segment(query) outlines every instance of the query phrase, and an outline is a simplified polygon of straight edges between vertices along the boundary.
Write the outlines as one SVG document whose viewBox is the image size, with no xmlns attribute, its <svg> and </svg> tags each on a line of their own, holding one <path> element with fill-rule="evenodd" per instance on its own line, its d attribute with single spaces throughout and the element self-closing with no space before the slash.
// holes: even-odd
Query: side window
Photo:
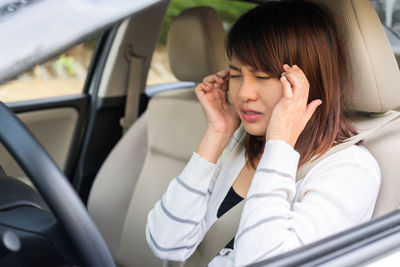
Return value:
<svg viewBox="0 0 400 267">
<path fill-rule="evenodd" d="M 177 79 L 172 72 L 169 66 L 168 56 L 166 46 L 167 36 L 169 28 L 174 18 L 179 15 L 180 12 L 185 9 L 197 6 L 209 6 L 214 8 L 219 14 L 224 22 L 225 29 L 228 30 L 235 20 L 241 16 L 245 12 L 255 6 L 255 4 L 236 1 L 232 1 L 227 6 L 226 1 L 214 0 L 172 0 L 168 8 L 161 31 L 160 36 L 155 51 L 153 55 L 150 69 L 147 81 L 147 85 L 153 85 L 177 82 Z"/>
<path fill-rule="evenodd" d="M 0 101 L 7 102 L 12 102 L 37 99 L 60 96 L 78 94 L 82 93 L 90 62 L 92 58 L 94 49 L 98 38 L 96 37 L 73 47 L 67 50 L 46 62 L 36 66 L 30 70 L 20 75 L 14 79 L 0 85 Z"/>
<path fill-rule="evenodd" d="M 382 23 L 387 35 L 392 47 L 397 61 L 400 65 L 400 1 L 394 0 L 370 0 L 375 9 Z"/>
</svg>

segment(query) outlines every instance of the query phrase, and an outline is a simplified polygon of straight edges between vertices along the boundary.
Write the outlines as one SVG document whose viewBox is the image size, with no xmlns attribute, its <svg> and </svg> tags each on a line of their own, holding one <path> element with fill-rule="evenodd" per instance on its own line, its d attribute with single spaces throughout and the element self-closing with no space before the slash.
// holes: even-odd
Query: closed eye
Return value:
<svg viewBox="0 0 400 267">
<path fill-rule="evenodd" d="M 239 78 L 242 76 L 240 75 L 230 75 L 231 80 L 233 78 Z"/>
<path fill-rule="evenodd" d="M 268 79 L 273 78 L 269 76 L 256 76 L 257 79 L 267 80 Z"/>
</svg>

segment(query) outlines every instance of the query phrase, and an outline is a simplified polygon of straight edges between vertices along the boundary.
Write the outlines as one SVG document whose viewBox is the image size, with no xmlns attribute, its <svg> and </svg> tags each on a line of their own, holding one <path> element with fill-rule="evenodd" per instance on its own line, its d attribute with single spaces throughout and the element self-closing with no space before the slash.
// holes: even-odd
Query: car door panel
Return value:
<svg viewBox="0 0 400 267">
<path fill-rule="evenodd" d="M 36 137 L 50 154 L 60 168 L 60 169 L 64 169 L 78 118 L 78 112 L 73 108 L 59 108 L 51 110 L 44 110 L 21 113 L 18 116 Z M 0 161 L 6 173 L 11 176 L 16 177 L 26 176 L 10 155 L 5 151 L 4 147 L 0 147 Z"/>
<path fill-rule="evenodd" d="M 67 175 L 71 173 L 73 165 L 77 155 L 77 151 L 78 147 L 87 117 L 87 113 L 89 102 L 89 97 L 84 93 L 79 95 L 67 96 L 48 99 L 44 99 L 29 101 L 16 102 L 7 104 L 17 115 L 50 154 L 57 164 Z M 4 147 L 0 144 L 0 163 L 7 175 L 21 179 L 29 184 L 23 171 Z"/>
</svg>

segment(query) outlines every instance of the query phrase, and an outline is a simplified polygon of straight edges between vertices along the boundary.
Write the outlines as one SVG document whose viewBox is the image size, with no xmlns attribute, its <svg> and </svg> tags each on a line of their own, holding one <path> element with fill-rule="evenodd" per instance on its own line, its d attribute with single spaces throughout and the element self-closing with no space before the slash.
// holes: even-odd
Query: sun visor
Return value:
<svg viewBox="0 0 400 267">
<path fill-rule="evenodd" d="M 111 25 L 129 16 L 159 3 L 170 2 L 168 0 L 57 0 L 0 0 L 0 56 L 1 60 L 0 69 L 0 83 L 4 82 L 27 70 L 51 57 L 80 42 Z"/>
</svg>

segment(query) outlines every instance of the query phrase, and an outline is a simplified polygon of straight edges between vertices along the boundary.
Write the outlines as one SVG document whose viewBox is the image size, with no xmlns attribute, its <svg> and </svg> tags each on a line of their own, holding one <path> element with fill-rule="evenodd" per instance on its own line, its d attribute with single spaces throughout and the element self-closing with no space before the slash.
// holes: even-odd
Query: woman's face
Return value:
<svg viewBox="0 0 400 267">
<path fill-rule="evenodd" d="M 244 127 L 249 134 L 256 136 L 265 136 L 268 125 L 273 109 L 282 97 L 282 86 L 280 81 L 278 78 L 274 78 L 264 72 L 256 70 L 249 66 L 242 63 L 235 57 L 233 57 L 230 63 L 230 71 L 229 90 L 231 98 Z"/>
</svg>

